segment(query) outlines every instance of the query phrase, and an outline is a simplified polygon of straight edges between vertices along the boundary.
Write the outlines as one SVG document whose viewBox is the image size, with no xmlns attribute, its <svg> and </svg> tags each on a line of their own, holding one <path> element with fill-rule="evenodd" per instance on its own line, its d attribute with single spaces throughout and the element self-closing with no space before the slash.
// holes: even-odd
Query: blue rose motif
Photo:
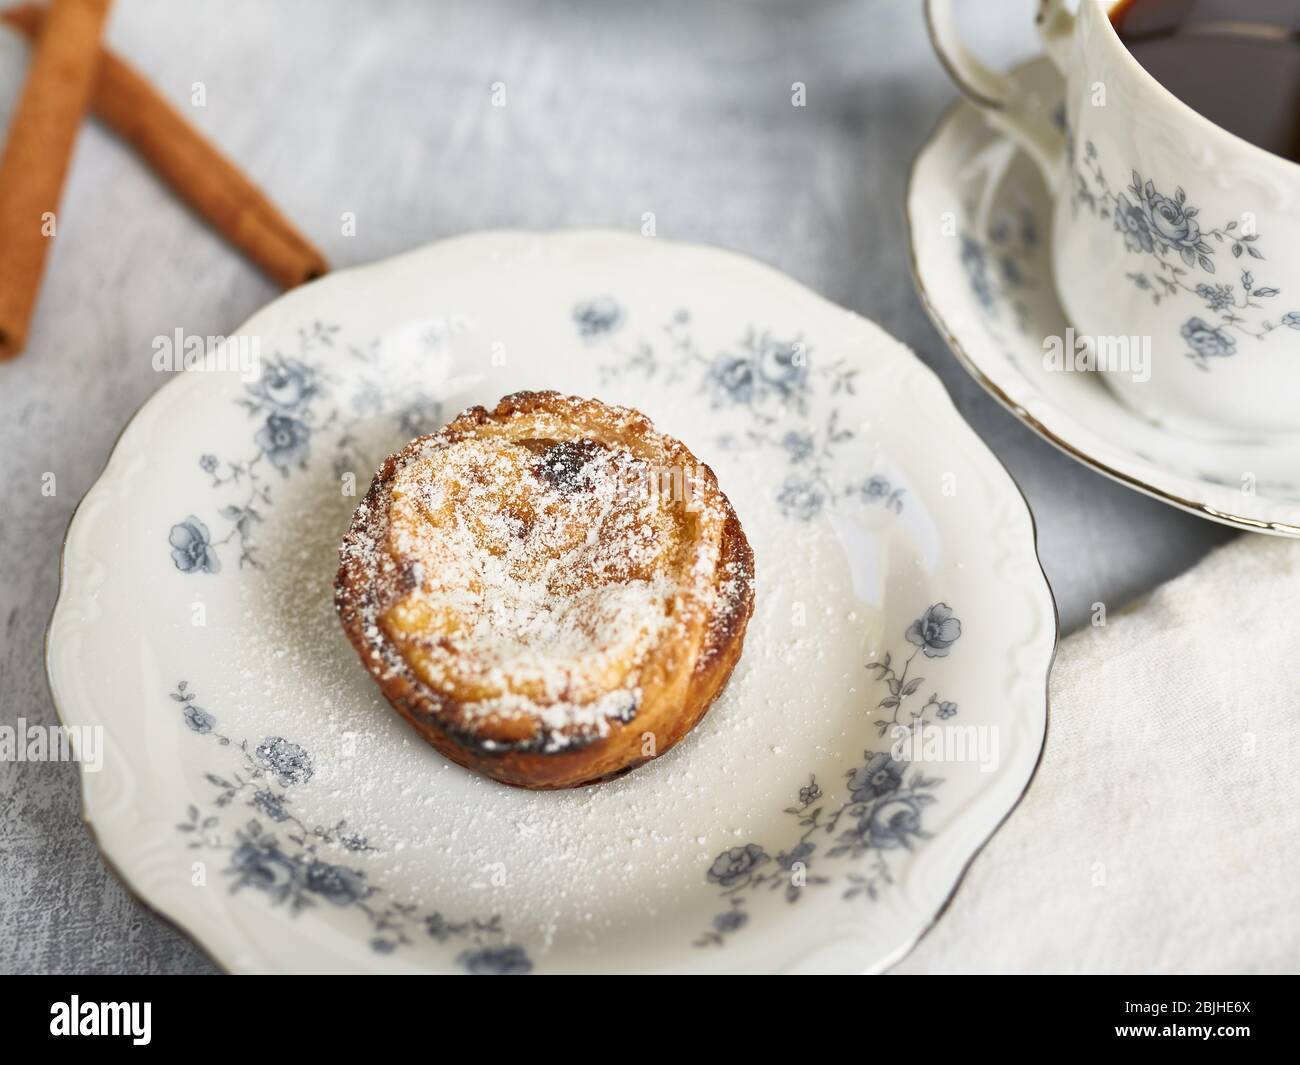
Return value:
<svg viewBox="0 0 1300 1065">
<path fill-rule="evenodd" d="M 211 454 L 203 454 L 199 461 L 200 468 L 205 472 L 212 474 L 216 472 L 219 464 L 217 457 Z"/>
<path fill-rule="evenodd" d="M 190 515 L 182 522 L 172 527 L 168 537 L 171 550 L 171 556 L 177 569 L 186 573 L 198 571 L 214 574 L 220 571 L 220 562 L 213 548 L 208 527 L 194 515 Z"/>
<path fill-rule="evenodd" d="M 1181 188 L 1176 198 L 1169 198 L 1156 192 L 1152 182 L 1148 181 L 1143 188 L 1143 214 L 1154 239 L 1163 246 L 1177 250 L 1187 265 L 1194 265 L 1198 253 L 1207 254 L 1211 249 L 1202 242 L 1199 224 L 1195 219 L 1196 210 L 1185 206 Z"/>
<path fill-rule="evenodd" d="M 1154 249 L 1154 241 L 1144 212 L 1129 201 L 1125 194 L 1121 193 L 1117 196 L 1114 214 L 1115 227 L 1123 233 L 1126 246 L 1130 251 L 1151 253 Z"/>
<path fill-rule="evenodd" d="M 743 356 L 724 354 L 715 359 L 709 371 L 709 380 L 715 405 L 743 405 L 751 403 L 756 395 L 757 375 L 753 361 Z"/>
<path fill-rule="evenodd" d="M 337 907 L 350 905 L 366 897 L 370 891 L 365 884 L 363 874 L 357 871 L 317 860 L 313 860 L 306 868 L 304 887 L 309 891 L 324 898 Z"/>
<path fill-rule="evenodd" d="M 874 807 L 859 820 L 856 832 L 866 845 L 884 850 L 902 847 L 910 849 L 912 839 L 924 837 L 921 827 L 922 805 L 915 798 L 904 796 L 899 796 L 883 801 Z"/>
<path fill-rule="evenodd" d="M 1300 311 L 1291 311 L 1283 315 L 1280 322 L 1290 328 L 1300 330 Z"/>
<path fill-rule="evenodd" d="M 186 705 L 183 714 L 184 720 L 189 728 L 199 734 L 206 734 L 212 731 L 216 721 L 215 716 L 191 703 Z"/>
<path fill-rule="evenodd" d="M 724 935 L 736 932 L 748 923 L 748 915 L 743 910 L 733 909 L 716 915 L 713 919 L 713 927 L 719 933 Z"/>
<path fill-rule="evenodd" d="M 255 440 L 273 466 L 286 474 L 291 466 L 305 467 L 309 451 L 310 428 L 300 420 L 284 414 L 271 414 L 265 424 L 255 435 Z"/>
<path fill-rule="evenodd" d="M 936 714 L 940 719 L 948 719 L 956 715 L 958 709 L 956 702 L 946 701 L 942 701 L 937 704 Z"/>
<path fill-rule="evenodd" d="M 849 788 L 851 797 L 854 802 L 867 802 L 891 794 L 899 789 L 902 783 L 904 765 L 888 752 L 878 752 L 871 757 L 866 764 L 855 769 L 849 776 Z"/>
<path fill-rule="evenodd" d="M 249 388 L 250 393 L 282 411 L 294 411 L 309 401 L 317 392 L 314 371 L 300 360 L 279 358 L 267 365 L 259 381 Z"/>
<path fill-rule="evenodd" d="M 769 857 L 760 846 L 751 843 L 741 847 L 731 848 L 719 854 L 706 875 L 707 880 L 727 888 L 734 886 L 747 879 L 758 866 L 767 862 Z"/>
<path fill-rule="evenodd" d="M 1198 317 L 1193 317 L 1186 322 L 1181 330 L 1181 335 L 1188 343 L 1196 357 L 1202 358 L 1225 357 L 1230 356 L 1235 352 L 1236 341 L 1224 328 L 1212 326 Z"/>
<path fill-rule="evenodd" d="M 611 297 L 601 296 L 577 305 L 573 311 L 573 318 L 577 325 L 579 334 L 586 338 L 592 338 L 613 332 L 622 324 L 624 317 L 622 309 Z"/>
<path fill-rule="evenodd" d="M 803 521 L 809 521 L 822 511 L 827 501 L 827 494 L 824 487 L 818 481 L 806 480 L 792 475 L 786 479 L 776 499 L 785 516 Z"/>
<path fill-rule="evenodd" d="M 476 975 L 525 975 L 532 972 L 533 964 L 522 946 L 515 945 L 485 947 L 463 952 L 456 959 L 469 973 Z"/>
<path fill-rule="evenodd" d="M 253 795 L 252 805 L 273 822 L 282 822 L 288 819 L 289 815 L 284 806 L 284 796 L 269 790 L 259 790 Z"/>
<path fill-rule="evenodd" d="M 783 397 L 793 395 L 801 388 L 807 377 L 807 359 L 804 345 L 799 342 L 781 342 L 764 335 L 758 344 L 756 364 L 763 383 Z"/>
<path fill-rule="evenodd" d="M 953 616 L 953 611 L 945 603 L 938 603 L 928 608 L 923 616 L 912 623 L 906 633 L 906 639 L 911 643 L 921 648 L 926 657 L 930 658 L 947 656 L 952 646 L 961 635 L 961 625 L 959 620 Z"/>
<path fill-rule="evenodd" d="M 891 490 L 891 483 L 887 478 L 881 475 L 872 475 L 861 485 L 860 494 L 866 502 L 877 502 L 887 497 Z"/>
<path fill-rule="evenodd" d="M 310 757 L 302 747 L 279 737 L 268 737 L 255 750 L 256 757 L 269 772 L 278 778 L 280 784 L 285 787 L 305 783 L 310 780 L 314 772 Z"/>
<path fill-rule="evenodd" d="M 237 877 L 233 889 L 248 886 L 267 893 L 276 902 L 283 901 L 301 887 L 301 870 L 270 838 L 242 843 L 232 854 L 231 865 L 227 872 Z"/>
</svg>

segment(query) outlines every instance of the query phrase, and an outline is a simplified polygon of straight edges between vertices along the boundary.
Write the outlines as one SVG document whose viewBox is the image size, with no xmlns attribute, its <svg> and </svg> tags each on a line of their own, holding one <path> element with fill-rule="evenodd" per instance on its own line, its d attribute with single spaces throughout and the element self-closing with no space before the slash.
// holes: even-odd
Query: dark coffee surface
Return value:
<svg viewBox="0 0 1300 1065">
<path fill-rule="evenodd" d="M 1267 150 L 1291 160 L 1300 161 L 1300 0 L 1125 0 L 1113 7 L 1110 17 L 1122 41 L 1143 67 L 1172 93 L 1214 123 Z"/>
</svg>

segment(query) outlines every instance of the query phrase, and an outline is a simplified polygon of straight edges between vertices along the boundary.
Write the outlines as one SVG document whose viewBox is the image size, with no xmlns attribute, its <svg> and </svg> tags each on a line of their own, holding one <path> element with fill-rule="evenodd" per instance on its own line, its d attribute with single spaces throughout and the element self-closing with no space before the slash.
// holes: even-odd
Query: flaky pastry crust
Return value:
<svg viewBox="0 0 1300 1065">
<path fill-rule="evenodd" d="M 355 514 L 342 546 L 334 600 L 346 634 L 390 703 L 430 743 L 453 761 L 509 784 L 532 788 L 570 788 L 617 776 L 670 749 L 695 726 L 725 686 L 740 656 L 753 602 L 753 557 L 747 539 L 712 470 L 637 411 L 552 392 L 521 392 L 503 398 L 494 410 L 472 407 L 437 433 L 417 439 L 385 461 Z"/>
</svg>

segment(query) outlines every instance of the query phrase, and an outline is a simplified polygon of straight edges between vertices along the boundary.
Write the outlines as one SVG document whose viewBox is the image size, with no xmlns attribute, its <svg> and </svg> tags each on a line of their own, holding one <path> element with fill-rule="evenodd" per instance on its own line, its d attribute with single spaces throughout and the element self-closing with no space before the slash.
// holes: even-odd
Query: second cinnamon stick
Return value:
<svg viewBox="0 0 1300 1065">
<path fill-rule="evenodd" d="M 283 288 L 293 287 L 329 271 L 324 257 L 235 165 L 200 135 L 139 73 L 107 49 L 101 51 L 91 98 L 91 109 L 106 125 L 129 143 L 191 206 Z M 35 41 L 43 38 L 42 25 L 47 16 L 40 6 L 31 4 L 3 10 L 0 18 Z"/>
</svg>

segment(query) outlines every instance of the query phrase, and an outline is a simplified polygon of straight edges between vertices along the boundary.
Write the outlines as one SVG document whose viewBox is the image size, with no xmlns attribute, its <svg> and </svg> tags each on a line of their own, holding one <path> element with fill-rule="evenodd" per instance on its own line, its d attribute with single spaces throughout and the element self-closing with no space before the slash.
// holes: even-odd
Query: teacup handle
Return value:
<svg viewBox="0 0 1300 1065">
<path fill-rule="evenodd" d="M 1054 189 L 1063 170 L 1065 139 L 1044 108 L 1025 98 L 1011 79 L 990 69 L 968 51 L 960 39 L 953 11 L 953 0 L 925 0 L 925 16 L 931 42 L 942 64 L 960 91 L 981 110 L 988 122 L 1015 142 L 1033 159 L 1043 173 L 1049 189 Z M 1064 71 L 1075 17 L 1067 8 L 1064 0 L 1040 0 L 1035 22 L 1046 53 L 1060 70 Z"/>
</svg>

